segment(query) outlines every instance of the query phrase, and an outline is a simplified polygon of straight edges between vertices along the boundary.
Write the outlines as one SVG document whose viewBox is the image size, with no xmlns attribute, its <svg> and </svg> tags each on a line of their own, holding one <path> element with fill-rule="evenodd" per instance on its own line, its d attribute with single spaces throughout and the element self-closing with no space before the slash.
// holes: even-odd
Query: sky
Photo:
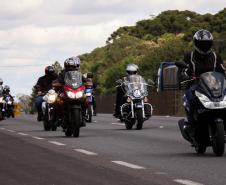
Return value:
<svg viewBox="0 0 226 185">
<path fill-rule="evenodd" d="M 89 0 L 0 0 L 0 77 L 4 80 L 5 84 L 9 85 L 14 96 L 19 93 L 30 94 L 32 87 L 36 82 L 40 76 L 44 75 L 44 70 L 45 66 L 50 65 L 55 61 L 59 61 L 62 65 L 66 58 L 90 52 L 97 47 L 103 47 L 110 34 L 121 26 L 125 26 L 134 25 L 137 21 L 150 18 L 151 15 L 157 15 L 163 11 L 170 10 L 191 10 L 202 14 L 207 13 L 216 13 L 226 7 L 226 0 L 198 0 L 194 1 L 182 0 Z"/>
</svg>

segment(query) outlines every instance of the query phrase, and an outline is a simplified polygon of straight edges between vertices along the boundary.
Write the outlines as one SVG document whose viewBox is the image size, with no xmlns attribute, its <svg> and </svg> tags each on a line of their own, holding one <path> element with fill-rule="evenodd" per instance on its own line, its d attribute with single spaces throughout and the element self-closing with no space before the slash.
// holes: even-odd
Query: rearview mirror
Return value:
<svg viewBox="0 0 226 185">
<path fill-rule="evenodd" d="M 175 62 L 175 65 L 179 68 L 188 68 L 188 65 L 184 62 Z"/>
</svg>

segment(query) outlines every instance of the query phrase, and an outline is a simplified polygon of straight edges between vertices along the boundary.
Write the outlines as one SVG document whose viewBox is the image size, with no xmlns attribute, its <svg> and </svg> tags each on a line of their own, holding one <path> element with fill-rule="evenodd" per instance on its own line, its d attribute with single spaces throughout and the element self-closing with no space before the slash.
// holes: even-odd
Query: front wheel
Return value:
<svg viewBox="0 0 226 185">
<path fill-rule="evenodd" d="M 224 125 L 222 121 L 221 123 L 217 123 L 216 126 L 215 135 L 213 136 L 212 145 L 213 151 L 216 156 L 222 156 L 224 154 L 225 144 L 225 138 Z"/>
<path fill-rule="evenodd" d="M 87 111 L 87 120 L 90 124 L 92 121 L 92 107 L 93 106 L 89 105 Z"/>
<path fill-rule="evenodd" d="M 72 112 L 72 116 L 71 114 L 72 120 L 71 120 L 72 122 L 71 124 L 73 128 L 73 136 L 75 137 L 79 137 L 80 132 L 80 128 L 82 121 L 82 117 L 81 110 L 79 109 L 73 109 Z"/>
<path fill-rule="evenodd" d="M 143 114 L 143 110 L 142 109 L 138 109 L 136 110 L 137 124 L 136 129 L 139 130 L 141 130 L 143 127 L 143 121 L 144 123 Z"/>
</svg>

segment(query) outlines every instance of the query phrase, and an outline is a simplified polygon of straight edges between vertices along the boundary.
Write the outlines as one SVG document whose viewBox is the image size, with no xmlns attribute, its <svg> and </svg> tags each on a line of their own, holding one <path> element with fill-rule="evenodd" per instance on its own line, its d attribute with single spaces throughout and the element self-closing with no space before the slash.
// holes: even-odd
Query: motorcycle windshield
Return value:
<svg viewBox="0 0 226 185">
<path fill-rule="evenodd" d="M 134 92 L 138 90 L 140 91 L 142 97 L 143 96 L 147 96 L 148 94 L 147 88 L 147 84 L 145 80 L 139 75 L 130 75 L 124 83 L 125 90 L 128 96 L 129 95 L 134 95 Z"/>
<path fill-rule="evenodd" d="M 225 82 L 224 75 L 218 72 L 206 72 L 201 75 L 200 78 L 199 84 L 202 90 L 207 93 L 209 97 L 218 98 L 220 98 L 222 95 L 225 84 L 224 84 Z"/>
<path fill-rule="evenodd" d="M 65 85 L 70 88 L 75 90 L 75 89 L 79 88 L 82 84 L 82 74 L 78 71 L 68 71 L 70 72 L 66 72 L 65 75 L 64 82 L 65 80 Z"/>
</svg>

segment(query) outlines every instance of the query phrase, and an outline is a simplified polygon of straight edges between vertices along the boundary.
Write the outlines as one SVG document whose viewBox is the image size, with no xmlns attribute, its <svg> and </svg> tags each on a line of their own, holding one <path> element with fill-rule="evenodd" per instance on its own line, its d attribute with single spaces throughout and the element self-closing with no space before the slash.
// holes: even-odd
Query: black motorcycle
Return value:
<svg viewBox="0 0 226 185">
<path fill-rule="evenodd" d="M 79 137 L 80 129 L 81 126 L 83 126 L 84 119 L 83 118 L 85 102 L 85 98 L 84 94 L 85 88 L 82 81 L 82 74 L 78 71 L 70 71 L 65 73 L 65 82 L 64 91 L 66 95 L 65 99 L 64 100 L 65 113 L 64 117 L 65 133 L 66 136 L 70 136 Z"/>
<path fill-rule="evenodd" d="M 205 153 L 207 147 L 212 146 L 214 154 L 217 156 L 222 156 L 224 153 L 225 144 L 226 112 L 226 93 L 225 78 L 223 74 L 216 72 L 205 72 L 197 79 L 186 80 L 185 82 L 194 81 L 193 84 L 195 84 L 192 89 L 192 93 L 194 97 L 195 102 L 195 106 L 194 110 L 192 114 L 192 119 L 194 122 L 193 127 L 189 127 L 189 124 L 186 123 L 185 119 L 180 120 L 178 124 L 183 137 L 192 144 L 195 148 L 197 153 L 201 154 Z M 189 111 L 188 101 L 184 97 L 184 106 L 186 111 L 191 114 Z M 180 68 L 186 68 L 186 64 L 181 64 L 175 63 Z"/>
<path fill-rule="evenodd" d="M 5 116 L 8 118 L 12 117 L 13 118 L 15 117 L 14 110 L 14 101 L 12 97 L 8 95 L 5 95 L 4 98 L 5 103 L 4 104 Z"/>
<path fill-rule="evenodd" d="M 120 107 L 121 117 L 120 116 L 121 121 L 125 122 L 126 129 L 128 130 L 132 129 L 134 124 L 136 124 L 136 128 L 137 130 L 141 130 L 143 128 L 143 124 L 145 120 L 147 120 L 151 117 L 152 113 L 152 105 L 148 103 L 148 92 L 147 87 L 148 85 L 144 79 L 139 75 L 132 75 L 128 77 L 127 78 L 127 79 L 123 81 L 118 81 L 119 85 L 123 89 L 125 93 L 125 97 L 124 98 L 126 102 Z"/>
</svg>

